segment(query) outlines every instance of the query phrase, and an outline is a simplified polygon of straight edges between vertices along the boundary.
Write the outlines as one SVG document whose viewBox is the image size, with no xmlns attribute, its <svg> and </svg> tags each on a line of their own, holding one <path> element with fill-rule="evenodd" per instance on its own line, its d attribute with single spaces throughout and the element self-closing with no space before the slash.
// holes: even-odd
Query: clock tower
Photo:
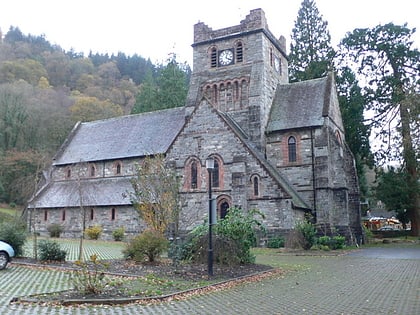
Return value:
<svg viewBox="0 0 420 315">
<path fill-rule="evenodd" d="M 214 30 L 201 22 L 197 23 L 194 27 L 193 60 L 193 70 L 187 100 L 186 108 L 192 110 L 202 97 L 206 97 L 215 109 L 229 115 L 259 149 L 263 148 L 265 143 L 264 133 L 277 85 L 288 83 L 288 68 L 285 39 L 282 35 L 278 40 L 268 29 L 264 11 L 256 8 L 250 12 L 242 22 L 238 25 L 217 30 Z"/>
</svg>

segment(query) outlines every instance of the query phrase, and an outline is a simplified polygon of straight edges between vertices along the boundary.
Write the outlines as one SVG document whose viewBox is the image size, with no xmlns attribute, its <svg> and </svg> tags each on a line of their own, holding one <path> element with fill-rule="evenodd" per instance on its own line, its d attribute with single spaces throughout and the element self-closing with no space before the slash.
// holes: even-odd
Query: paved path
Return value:
<svg viewBox="0 0 420 315">
<path fill-rule="evenodd" d="M 0 314 L 37 314 L 160 314 L 310 314 L 385 314 L 420 315 L 420 246 L 411 246 L 408 248 L 364 249 L 347 255 L 331 257 L 293 256 L 281 255 L 273 256 L 273 264 L 279 266 L 294 266 L 296 270 L 288 274 L 259 282 L 242 285 L 231 289 L 193 297 L 182 301 L 174 301 L 155 305 L 141 306 L 142 305 L 73 307 L 10 304 L 11 297 L 64 289 L 68 286 L 66 275 L 57 271 L 33 269 L 12 265 L 0 273 Z"/>
</svg>

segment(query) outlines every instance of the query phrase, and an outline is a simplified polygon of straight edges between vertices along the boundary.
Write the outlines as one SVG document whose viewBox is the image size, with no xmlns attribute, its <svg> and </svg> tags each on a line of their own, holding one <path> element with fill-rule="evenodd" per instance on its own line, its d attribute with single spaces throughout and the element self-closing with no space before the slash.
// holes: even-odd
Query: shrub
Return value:
<svg viewBox="0 0 420 315">
<path fill-rule="evenodd" d="M 41 240 L 38 245 L 39 251 L 39 259 L 42 261 L 65 261 L 65 256 L 66 258 L 67 252 L 66 251 L 61 249 L 59 244 L 57 242 L 48 240 Z"/>
<path fill-rule="evenodd" d="M 374 237 L 373 232 L 364 225 L 361 227 L 363 228 L 364 240 L 364 241 L 367 245 L 373 238 Z"/>
<path fill-rule="evenodd" d="M 89 239 L 94 240 L 98 240 L 102 232 L 102 227 L 98 225 L 90 227 L 86 229 L 85 228 L 85 233 Z"/>
<path fill-rule="evenodd" d="M 268 240 L 267 245 L 268 248 L 280 248 L 285 246 L 285 241 L 284 237 L 280 236 L 276 237 L 273 237 Z"/>
<path fill-rule="evenodd" d="M 50 237 L 59 238 L 64 229 L 63 228 L 60 224 L 55 223 L 48 226 L 47 229 L 49 233 Z"/>
<path fill-rule="evenodd" d="M 321 248 L 321 249 L 325 249 L 325 247 L 326 247 L 333 250 L 340 249 L 344 248 L 345 244 L 345 237 L 341 236 L 336 236 L 332 237 L 328 236 L 322 236 L 318 238 L 318 243 Z"/>
<path fill-rule="evenodd" d="M 308 250 L 315 244 L 316 240 L 316 230 L 315 226 L 311 223 L 307 221 L 301 221 L 303 222 L 298 222 L 295 227 L 295 229 L 299 232 L 300 236 L 299 240 L 300 244 L 304 250 Z"/>
<path fill-rule="evenodd" d="M 153 230 L 146 230 L 140 234 L 130 241 L 126 247 L 123 252 L 125 256 L 139 262 L 147 261 L 152 262 L 156 261 L 160 256 L 168 247 L 168 242 L 164 236 L 160 232 Z"/>
<path fill-rule="evenodd" d="M 23 247 L 25 243 L 27 235 L 25 225 L 22 221 L 18 220 L 6 222 L 0 224 L 0 240 L 5 241 L 13 247 L 16 256 L 22 256 L 23 252 Z"/>
<path fill-rule="evenodd" d="M 116 241 L 122 241 L 124 239 L 124 235 L 125 231 L 124 227 L 120 227 L 116 229 L 112 232 L 113 239 Z"/>
<path fill-rule="evenodd" d="M 343 236 L 334 236 L 331 240 L 330 248 L 334 250 L 337 249 L 343 249 L 345 246 L 345 237 Z"/>
<path fill-rule="evenodd" d="M 255 258 L 250 251 L 251 247 L 256 245 L 256 229 L 264 230 L 262 224 L 254 217 L 257 215 L 264 217 L 258 210 L 252 210 L 245 213 L 240 208 L 230 208 L 226 217 L 218 222 L 214 227 L 213 250 L 213 255 L 214 261 L 222 264 L 231 265 L 249 263 L 255 262 Z M 183 247 L 184 259 L 190 259 L 199 262 L 204 262 L 207 256 L 208 246 L 208 223 L 204 223 L 195 229 L 190 233 L 188 242 Z"/>
<path fill-rule="evenodd" d="M 108 284 L 109 283 L 108 278 L 104 276 L 104 272 L 108 269 L 108 264 L 104 263 L 97 259 L 97 255 L 95 254 L 90 256 L 90 260 L 86 262 L 76 261 L 75 264 L 78 268 L 78 269 L 72 272 L 71 280 L 73 284 L 75 290 L 80 292 L 84 294 L 96 294 L 101 293 Z"/>
<path fill-rule="evenodd" d="M 329 248 L 331 241 L 331 237 L 329 236 L 322 236 L 318 238 L 318 244 L 321 246 L 328 246 Z"/>
</svg>

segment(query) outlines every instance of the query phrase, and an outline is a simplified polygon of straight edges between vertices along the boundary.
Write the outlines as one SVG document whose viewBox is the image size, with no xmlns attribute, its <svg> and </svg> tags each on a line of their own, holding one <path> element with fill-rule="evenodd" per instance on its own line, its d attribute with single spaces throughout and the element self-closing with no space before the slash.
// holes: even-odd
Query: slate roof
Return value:
<svg viewBox="0 0 420 315">
<path fill-rule="evenodd" d="M 116 177 L 114 178 L 103 178 L 84 180 L 80 181 L 80 191 L 78 182 L 74 180 L 52 182 L 42 189 L 37 195 L 35 199 L 30 202 L 28 208 L 51 208 L 80 207 L 80 194 L 82 197 L 82 202 L 83 206 L 106 206 L 131 205 L 130 197 L 123 197 L 133 190 L 129 177 Z"/>
<path fill-rule="evenodd" d="M 54 159 L 53 165 L 62 165 L 83 162 L 118 159 L 123 158 L 137 157 L 154 154 L 165 153 L 176 137 L 185 123 L 185 111 L 184 107 L 170 109 L 135 115 L 131 115 L 96 121 L 81 123 L 75 126 L 75 127 L 58 152 Z"/>
<path fill-rule="evenodd" d="M 284 84 L 278 85 L 273 102 L 267 127 L 267 132 L 271 132 L 281 130 L 311 127 L 322 126 L 324 122 L 324 116 L 328 114 L 329 98 L 331 91 L 331 77 L 327 76 L 322 78 L 294 83 Z"/>
</svg>

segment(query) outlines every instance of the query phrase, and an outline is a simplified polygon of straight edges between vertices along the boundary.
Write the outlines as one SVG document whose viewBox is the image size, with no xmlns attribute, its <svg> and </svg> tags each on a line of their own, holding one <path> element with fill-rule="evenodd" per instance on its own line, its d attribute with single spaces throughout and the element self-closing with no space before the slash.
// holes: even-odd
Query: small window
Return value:
<svg viewBox="0 0 420 315">
<path fill-rule="evenodd" d="M 89 170 L 90 177 L 94 177 L 96 174 L 96 169 L 94 165 L 90 165 Z"/>
<path fill-rule="evenodd" d="M 191 164 L 191 187 L 192 189 L 196 189 L 198 185 L 198 175 L 197 162 L 195 161 L 194 160 Z"/>
<path fill-rule="evenodd" d="M 44 221 L 47 221 L 48 219 L 48 210 L 44 210 Z"/>
<path fill-rule="evenodd" d="M 260 196 L 259 195 L 259 180 L 258 176 L 254 176 L 252 179 L 253 189 L 253 193 L 254 197 Z"/>
<path fill-rule="evenodd" d="M 122 166 L 120 162 L 119 161 L 116 165 L 115 170 L 115 175 L 121 175 L 122 171 Z"/>
<path fill-rule="evenodd" d="M 94 210 L 92 207 L 90 210 L 90 220 L 94 220 Z"/>
<path fill-rule="evenodd" d="M 212 68 L 217 67 L 217 50 L 216 48 L 212 48 L 211 51 L 211 66 Z"/>
<path fill-rule="evenodd" d="M 66 173 L 66 178 L 69 179 L 71 178 L 71 168 L 67 168 Z"/>
<path fill-rule="evenodd" d="M 219 163 L 217 159 L 214 159 L 214 167 L 211 173 L 212 177 L 212 187 L 219 187 L 220 184 L 219 181 L 220 172 L 219 167 Z"/>
<path fill-rule="evenodd" d="M 269 55 L 270 61 L 270 65 L 273 66 L 274 57 L 273 56 L 273 50 L 274 49 L 270 48 Z"/>
<path fill-rule="evenodd" d="M 337 139 L 340 145 L 342 145 L 342 139 L 340 134 L 338 130 L 335 132 L 335 134 Z"/>
<path fill-rule="evenodd" d="M 62 221 L 65 221 L 66 219 L 66 210 L 63 210 L 62 213 Z"/>
<path fill-rule="evenodd" d="M 241 42 L 238 42 L 236 48 L 236 62 L 242 62 L 243 60 L 243 46 Z"/>
<path fill-rule="evenodd" d="M 296 162 L 297 158 L 296 153 L 296 141 L 295 137 L 291 136 L 288 140 L 288 156 L 289 162 Z"/>
<path fill-rule="evenodd" d="M 113 208 L 111 210 L 111 219 L 113 222 L 116 218 L 116 210 L 117 209 Z"/>
</svg>

